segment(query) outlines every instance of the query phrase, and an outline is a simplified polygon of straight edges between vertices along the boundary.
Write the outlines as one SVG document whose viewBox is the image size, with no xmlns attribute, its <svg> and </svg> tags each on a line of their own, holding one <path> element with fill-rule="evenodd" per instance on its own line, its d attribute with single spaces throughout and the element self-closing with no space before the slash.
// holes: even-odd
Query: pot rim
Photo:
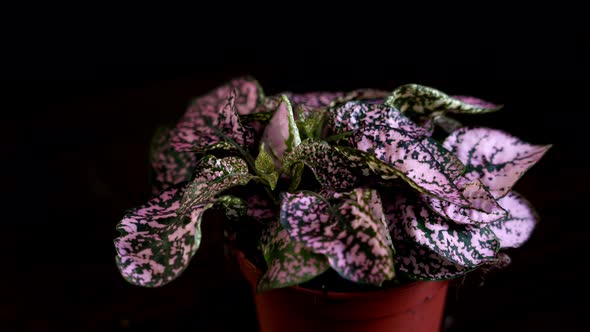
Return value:
<svg viewBox="0 0 590 332">
<path fill-rule="evenodd" d="M 337 299 L 353 299 L 372 298 L 376 296 L 386 296 L 390 293 L 409 292 L 411 291 L 423 283 L 435 283 L 439 284 L 441 289 L 449 283 L 449 280 L 435 281 L 425 281 L 417 280 L 404 285 L 390 288 L 386 288 L 378 290 L 371 290 L 360 292 L 343 292 L 325 291 L 306 288 L 296 285 L 282 288 L 280 289 L 293 291 L 326 298 Z M 249 269 L 256 273 L 256 283 L 261 276 L 264 273 L 247 258 L 244 252 L 234 247 L 233 250 L 235 255 L 245 263 Z"/>
</svg>

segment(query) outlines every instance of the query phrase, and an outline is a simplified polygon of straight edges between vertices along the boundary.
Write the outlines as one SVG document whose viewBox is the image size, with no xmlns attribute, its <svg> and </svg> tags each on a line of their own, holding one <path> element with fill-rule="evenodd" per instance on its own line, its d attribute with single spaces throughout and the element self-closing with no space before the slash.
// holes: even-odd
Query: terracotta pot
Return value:
<svg viewBox="0 0 590 332">
<path fill-rule="evenodd" d="M 240 270 L 248 281 L 254 294 L 260 328 L 261 332 L 318 331 L 341 331 L 345 332 L 362 331 L 418 331 L 422 332 L 439 331 L 448 287 L 448 281 L 419 282 L 380 291 L 350 293 L 324 292 L 295 286 L 256 294 L 256 283 L 262 272 L 251 263 L 239 250 L 236 255 Z"/>
</svg>

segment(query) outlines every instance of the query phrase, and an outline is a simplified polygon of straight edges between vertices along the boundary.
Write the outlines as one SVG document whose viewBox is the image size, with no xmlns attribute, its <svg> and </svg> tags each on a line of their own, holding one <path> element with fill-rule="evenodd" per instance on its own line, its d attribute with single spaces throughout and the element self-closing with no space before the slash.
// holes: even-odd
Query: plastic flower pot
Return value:
<svg viewBox="0 0 590 332">
<path fill-rule="evenodd" d="M 254 296 L 260 329 L 261 332 L 318 331 L 368 332 L 373 331 L 439 331 L 441 324 L 448 285 L 448 281 L 416 282 L 402 286 L 378 291 L 345 293 L 341 292 L 325 292 L 303 288 L 297 286 L 273 290 L 256 294 L 256 283 L 262 272 L 246 258 L 242 252 L 236 250 L 235 255 L 241 272 L 250 284 Z"/>
</svg>

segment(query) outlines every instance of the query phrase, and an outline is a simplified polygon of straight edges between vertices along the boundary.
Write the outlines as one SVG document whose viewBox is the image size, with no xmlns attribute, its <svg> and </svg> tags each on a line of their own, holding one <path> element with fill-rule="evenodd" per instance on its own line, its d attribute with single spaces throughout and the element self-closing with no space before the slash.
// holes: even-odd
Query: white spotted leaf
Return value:
<svg viewBox="0 0 590 332">
<path fill-rule="evenodd" d="M 419 114 L 430 114 L 435 113 L 444 114 L 445 112 L 460 113 L 468 113 L 472 114 L 493 112 L 501 109 L 503 105 L 495 105 L 476 98 L 461 96 L 453 97 L 433 88 L 415 84 L 407 84 L 400 87 L 393 91 L 392 95 L 385 100 L 385 104 L 396 108 L 403 112 L 413 112 Z"/>
</svg>

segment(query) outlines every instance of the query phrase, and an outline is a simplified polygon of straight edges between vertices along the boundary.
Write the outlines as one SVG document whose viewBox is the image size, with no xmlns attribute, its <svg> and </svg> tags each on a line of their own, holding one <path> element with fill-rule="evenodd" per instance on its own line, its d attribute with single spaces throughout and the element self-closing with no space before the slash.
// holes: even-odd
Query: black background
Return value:
<svg viewBox="0 0 590 332">
<path fill-rule="evenodd" d="M 224 263 L 219 226 L 205 224 L 203 245 L 182 277 L 164 288 L 149 290 L 128 285 L 119 275 L 115 266 L 112 239 L 118 235 L 113 228 L 126 210 L 145 201 L 149 197 L 147 152 L 151 136 L 157 125 L 174 122 L 183 112 L 189 100 L 235 76 L 250 74 L 256 77 L 269 95 L 280 91 L 337 90 L 371 87 L 391 90 L 401 84 L 412 82 L 433 86 L 452 94 L 472 95 L 506 105 L 502 112 L 467 119 L 470 123 L 498 127 L 534 144 L 555 144 L 552 150 L 515 187 L 533 203 L 543 219 L 526 246 L 512 251 L 513 265 L 498 273 L 487 275 L 481 288 L 478 274 L 450 290 L 447 309 L 449 331 L 578 331 L 589 327 L 587 273 L 588 217 L 584 212 L 590 187 L 587 140 L 589 35 L 584 30 L 568 29 L 561 31 L 529 28 L 505 33 L 490 32 L 468 36 L 430 33 L 427 44 L 419 32 L 400 34 L 386 32 L 368 38 L 319 33 L 301 39 L 289 34 L 278 38 L 260 35 L 257 42 L 205 32 L 182 41 L 131 34 L 110 38 L 53 39 L 50 33 L 34 40 L 13 36 L 16 42 L 5 48 L 2 87 L 2 120 L 0 124 L 2 205 L 2 258 L 0 278 L 0 330 L 171 331 L 187 326 L 195 331 L 248 330 L 256 328 L 252 303 L 241 278 Z"/>
</svg>

